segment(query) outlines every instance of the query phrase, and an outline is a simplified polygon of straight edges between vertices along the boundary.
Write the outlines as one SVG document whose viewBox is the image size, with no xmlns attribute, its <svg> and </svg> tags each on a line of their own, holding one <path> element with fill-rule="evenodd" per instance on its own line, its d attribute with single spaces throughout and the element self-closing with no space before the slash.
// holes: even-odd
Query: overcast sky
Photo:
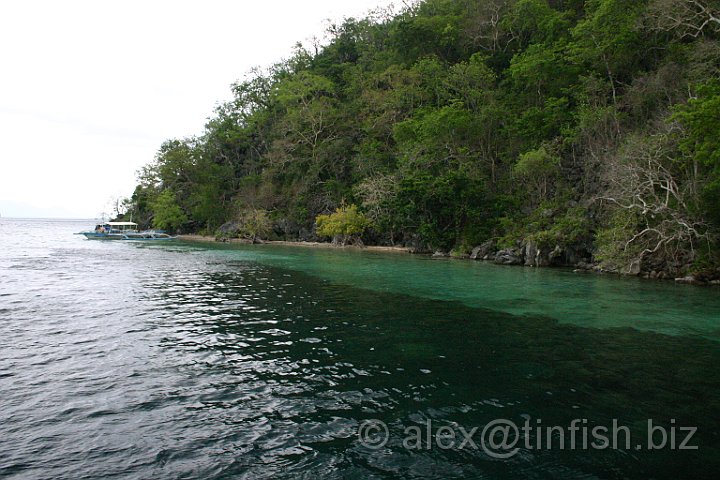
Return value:
<svg viewBox="0 0 720 480">
<path fill-rule="evenodd" d="M 265 0 L 139 1 L 13 0 L 0 2 L 0 214 L 7 217 L 45 217 L 92 218 L 109 209 L 109 198 L 132 195 L 136 170 L 152 159 L 162 140 L 199 134 L 217 102 L 230 98 L 229 86 L 256 66 L 266 67 L 288 56 L 297 40 L 309 46 L 309 38 L 322 36 L 327 19 L 339 20 L 347 16 L 359 16 L 376 7 L 391 4 L 386 0 L 311 0 L 297 1 Z"/>
</svg>

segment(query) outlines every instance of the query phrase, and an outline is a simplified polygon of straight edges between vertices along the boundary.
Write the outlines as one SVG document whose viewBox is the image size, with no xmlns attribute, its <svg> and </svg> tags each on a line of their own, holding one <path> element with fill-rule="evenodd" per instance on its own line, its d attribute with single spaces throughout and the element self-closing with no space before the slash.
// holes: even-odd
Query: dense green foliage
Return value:
<svg viewBox="0 0 720 480">
<path fill-rule="evenodd" d="M 424 0 L 395 15 L 377 14 L 365 19 L 349 19 L 329 29 L 330 42 L 314 54 L 298 45 L 293 57 L 232 86 L 234 100 L 219 106 L 201 136 L 163 143 L 154 162 L 142 171 L 133 199 L 134 217 L 174 227 L 184 218 L 173 211 L 169 222 L 165 216 L 174 201 L 187 217 L 182 229 L 213 231 L 233 217 L 235 205 L 269 212 L 273 227 L 266 235 L 281 238 L 314 238 L 315 218 L 332 212 L 344 203 L 357 204 L 372 223 L 363 238 L 374 243 L 403 243 L 443 249 L 467 249 L 493 237 L 507 244 L 532 238 L 542 244 L 577 245 L 618 269 L 646 257 L 687 264 L 700 252 L 708 257 L 720 219 L 720 6 L 718 0 Z"/>
<path fill-rule="evenodd" d="M 151 207 L 155 214 L 153 218 L 153 226 L 160 229 L 174 230 L 187 221 L 187 217 L 181 208 L 176 202 L 172 191 L 168 189 L 158 194 L 151 203 Z"/>
</svg>

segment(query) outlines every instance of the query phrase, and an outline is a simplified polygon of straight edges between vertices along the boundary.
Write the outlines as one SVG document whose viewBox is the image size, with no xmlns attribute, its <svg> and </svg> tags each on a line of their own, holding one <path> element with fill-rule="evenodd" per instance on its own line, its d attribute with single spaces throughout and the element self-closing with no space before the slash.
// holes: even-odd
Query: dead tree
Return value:
<svg viewBox="0 0 720 480">
<path fill-rule="evenodd" d="M 603 175 L 609 189 L 599 199 L 614 207 L 630 213 L 638 221 L 633 230 L 628 232 L 627 238 L 620 239 L 619 254 L 624 255 L 631 265 L 639 265 L 648 257 L 666 261 L 677 261 L 682 258 L 693 258 L 698 245 L 709 240 L 708 228 L 705 222 L 694 214 L 690 204 L 694 199 L 693 183 L 672 169 L 672 157 L 667 146 L 667 137 L 660 135 L 646 139 L 631 139 L 622 152 L 608 160 Z"/>
<path fill-rule="evenodd" d="M 468 22 L 465 29 L 465 34 L 470 40 L 472 46 L 490 52 L 506 51 L 510 43 L 510 39 L 506 38 L 509 32 L 504 31 L 502 23 L 502 19 L 512 6 L 515 0 L 484 0 L 486 1 L 475 2 L 473 11 L 470 14 Z"/>
<path fill-rule="evenodd" d="M 648 9 L 648 21 L 651 29 L 658 31 L 673 32 L 681 38 L 696 38 L 704 35 L 709 32 L 720 33 L 720 3 L 716 0 L 651 0 Z"/>
</svg>

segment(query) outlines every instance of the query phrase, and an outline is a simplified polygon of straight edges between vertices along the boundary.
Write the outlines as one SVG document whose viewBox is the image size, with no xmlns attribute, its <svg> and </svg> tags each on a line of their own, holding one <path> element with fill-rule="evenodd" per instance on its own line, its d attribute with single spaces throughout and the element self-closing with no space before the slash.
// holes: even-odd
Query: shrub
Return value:
<svg viewBox="0 0 720 480">
<path fill-rule="evenodd" d="M 334 243 L 341 242 L 343 246 L 349 241 L 353 240 L 357 241 L 364 231 L 370 226 L 371 222 L 363 213 L 359 212 L 357 205 L 343 206 L 337 208 L 334 213 L 327 215 L 320 215 L 316 217 L 317 234 L 324 237 L 332 237 Z"/>
<path fill-rule="evenodd" d="M 266 210 L 248 207 L 239 210 L 236 216 L 236 221 L 238 225 L 238 232 L 241 237 L 248 239 L 255 243 L 257 239 L 266 237 L 271 231 L 272 227 L 272 223 Z"/>
</svg>

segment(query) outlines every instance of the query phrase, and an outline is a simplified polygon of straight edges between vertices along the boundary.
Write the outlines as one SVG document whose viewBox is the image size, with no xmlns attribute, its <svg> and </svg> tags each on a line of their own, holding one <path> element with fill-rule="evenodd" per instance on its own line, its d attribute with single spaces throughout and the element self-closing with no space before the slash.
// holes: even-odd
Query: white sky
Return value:
<svg viewBox="0 0 720 480">
<path fill-rule="evenodd" d="M 131 196 L 137 169 L 151 160 L 164 139 L 200 134 L 216 103 L 230 98 L 230 85 L 256 66 L 266 67 L 288 56 L 297 40 L 310 47 L 310 37 L 322 37 L 327 19 L 338 20 L 348 16 L 360 16 L 375 7 L 391 4 L 389 0 L 259 0 L 255 1 L 207 0 L 187 1 L 119 0 L 8 0 L 0 2 L 0 214 L 6 217 L 47 217 L 90 218 L 109 211 L 108 202 L 114 196 Z"/>
</svg>

